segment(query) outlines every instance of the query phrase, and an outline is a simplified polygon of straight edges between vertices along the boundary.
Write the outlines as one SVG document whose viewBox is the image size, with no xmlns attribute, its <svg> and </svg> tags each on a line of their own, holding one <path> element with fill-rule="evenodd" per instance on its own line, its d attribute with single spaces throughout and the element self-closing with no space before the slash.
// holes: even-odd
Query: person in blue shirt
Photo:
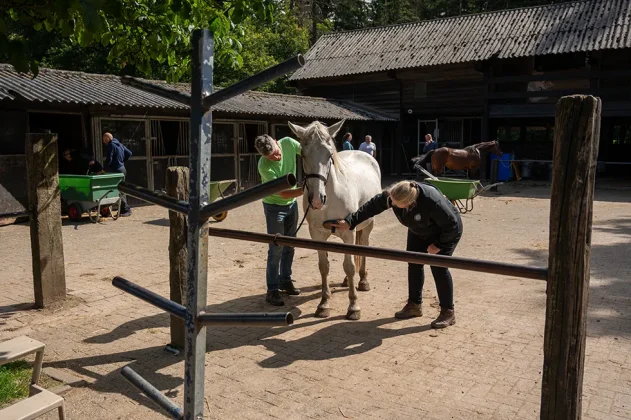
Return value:
<svg viewBox="0 0 631 420">
<path fill-rule="evenodd" d="M 103 142 L 106 146 L 106 154 L 105 171 L 111 173 L 123 173 L 126 177 L 127 173 L 125 166 L 125 162 L 132 156 L 132 152 L 115 138 L 111 133 L 107 132 L 103 134 Z M 130 216 L 132 213 L 131 208 L 128 206 L 125 195 L 121 194 L 121 201 L 120 216 L 125 217 Z"/>
<path fill-rule="evenodd" d="M 438 148 L 437 142 L 434 141 L 431 134 L 426 134 L 425 137 L 425 144 L 423 148 L 423 154 L 425 154 L 432 150 L 434 150 Z"/>
<path fill-rule="evenodd" d="M 352 141 L 352 134 L 350 133 L 346 133 L 343 138 L 343 142 L 342 147 L 343 150 L 354 150 L 354 146 L 353 148 L 351 141 Z"/>
</svg>

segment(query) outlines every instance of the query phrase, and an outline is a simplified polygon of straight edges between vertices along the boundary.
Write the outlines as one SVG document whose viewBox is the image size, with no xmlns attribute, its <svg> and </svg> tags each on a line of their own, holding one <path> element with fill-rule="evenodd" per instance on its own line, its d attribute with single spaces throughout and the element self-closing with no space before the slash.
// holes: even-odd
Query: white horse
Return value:
<svg viewBox="0 0 631 420">
<path fill-rule="evenodd" d="M 382 191 L 380 169 L 375 159 L 367 153 L 359 151 L 345 151 L 338 153 L 333 139 L 345 122 L 343 120 L 328 128 L 317 120 L 306 127 L 298 126 L 289 122 L 289 126 L 301 143 L 303 168 L 306 180 L 305 193 L 303 200 L 303 208 L 308 211 L 307 218 L 311 239 L 325 241 L 332 235 L 332 231 L 323 227 L 325 221 L 341 219 L 358 210 L 360 206 Z M 354 278 L 356 265 L 359 265 L 360 280 L 358 286 L 359 291 L 369 291 L 370 287 L 367 278 L 366 261 L 365 257 L 355 257 L 355 263 L 350 255 L 345 255 L 343 266 L 346 276 L 344 286 L 348 282 L 350 302 L 346 318 L 352 320 L 360 320 L 361 312 L 357 299 Z M 329 266 L 327 251 L 318 251 L 320 272 L 322 279 L 322 299 L 314 315 L 324 318 L 330 315 L 329 301 L 331 296 L 328 280 Z M 369 236 L 375 222 L 371 218 L 355 228 L 355 244 L 369 245 Z M 338 231 L 334 234 L 339 237 L 347 244 L 353 244 L 354 231 Z"/>
</svg>

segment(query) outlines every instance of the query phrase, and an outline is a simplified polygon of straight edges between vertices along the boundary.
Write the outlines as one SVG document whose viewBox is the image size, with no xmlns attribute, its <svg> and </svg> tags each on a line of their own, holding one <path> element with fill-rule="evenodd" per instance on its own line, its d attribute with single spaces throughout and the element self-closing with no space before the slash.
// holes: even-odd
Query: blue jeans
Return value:
<svg viewBox="0 0 631 420">
<path fill-rule="evenodd" d="M 279 290 L 281 282 L 291 282 L 292 268 L 292 264 L 294 256 L 294 248 L 285 246 L 276 246 L 270 243 L 269 247 L 266 273 L 267 291 L 274 291 Z M 268 234 L 280 234 L 285 236 L 294 235 L 297 228 L 298 218 L 298 207 L 295 201 L 292 205 L 284 206 L 263 203 L 266 220 Z"/>
</svg>

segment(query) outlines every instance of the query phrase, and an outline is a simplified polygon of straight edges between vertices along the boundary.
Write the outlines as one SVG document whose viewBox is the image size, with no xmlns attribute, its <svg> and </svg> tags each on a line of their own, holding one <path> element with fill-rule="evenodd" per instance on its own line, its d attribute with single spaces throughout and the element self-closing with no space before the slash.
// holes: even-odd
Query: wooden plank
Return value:
<svg viewBox="0 0 631 420">
<path fill-rule="evenodd" d="M 491 78 L 488 82 L 490 84 L 496 84 L 518 82 L 541 81 L 567 80 L 597 78 L 610 78 L 614 79 L 621 78 L 631 78 L 631 70 L 603 71 L 591 71 L 582 70 L 578 71 L 571 71 L 548 73 L 533 75 L 505 76 Z"/>
<path fill-rule="evenodd" d="M 5 364 L 22 357 L 42 350 L 45 348 L 45 344 L 26 336 L 20 336 L 0 343 L 0 365 Z"/>
<path fill-rule="evenodd" d="M 26 149 L 27 182 L 29 205 L 32 211 L 30 222 L 31 245 L 35 303 L 37 307 L 44 308 L 65 300 L 66 291 L 63 245 L 61 226 L 61 205 L 58 178 L 58 153 L 57 138 L 55 134 L 27 134 Z"/>
<path fill-rule="evenodd" d="M 170 299 L 175 302 L 185 305 L 187 285 L 188 254 L 187 247 L 187 232 L 188 228 L 186 216 L 169 210 L 170 231 L 169 250 L 170 273 L 169 271 Z M 166 173 L 166 190 L 168 195 L 184 201 L 189 201 L 189 167 L 168 167 Z M 185 321 L 171 315 L 170 329 L 171 337 L 171 346 L 183 350 L 185 343 Z"/>
<path fill-rule="evenodd" d="M 491 92 L 486 95 L 489 99 L 506 99 L 540 97 L 549 97 L 551 98 L 577 94 L 608 95 L 613 95 L 623 93 L 631 93 L 631 87 L 625 86 L 627 87 L 609 88 L 601 88 L 597 89 L 581 88 L 572 89 L 552 90 L 530 91 L 506 92 Z"/>
<path fill-rule="evenodd" d="M 38 393 L 30 397 L 20 401 L 4 409 L 0 410 L 0 419 L 23 420 L 32 420 L 46 413 L 58 408 L 63 407 L 64 399 L 57 395 L 44 389 L 37 387 Z"/>
<path fill-rule="evenodd" d="M 590 96 L 575 95 L 563 98 L 558 102 L 556 112 L 550 220 L 549 266 L 544 344 L 544 361 L 540 419 L 580 419 L 586 333 L 586 315 L 590 274 L 590 259 L 591 233 L 596 161 L 598 151 L 601 114 L 601 99 Z"/>
</svg>

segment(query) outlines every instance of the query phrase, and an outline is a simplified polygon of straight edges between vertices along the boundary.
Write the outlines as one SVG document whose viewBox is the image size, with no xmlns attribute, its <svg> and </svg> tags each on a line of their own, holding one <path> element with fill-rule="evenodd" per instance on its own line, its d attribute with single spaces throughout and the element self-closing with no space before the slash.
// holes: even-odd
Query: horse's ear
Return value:
<svg viewBox="0 0 631 420">
<path fill-rule="evenodd" d="M 328 132 L 331 138 L 334 138 L 339 131 L 342 127 L 345 122 L 345 120 L 342 120 L 337 123 L 329 127 L 327 127 Z"/>
<path fill-rule="evenodd" d="M 302 140 L 304 136 L 305 130 L 306 129 L 302 127 L 294 124 L 289 121 L 288 120 L 288 125 L 292 132 L 297 136 L 298 140 Z"/>
</svg>

